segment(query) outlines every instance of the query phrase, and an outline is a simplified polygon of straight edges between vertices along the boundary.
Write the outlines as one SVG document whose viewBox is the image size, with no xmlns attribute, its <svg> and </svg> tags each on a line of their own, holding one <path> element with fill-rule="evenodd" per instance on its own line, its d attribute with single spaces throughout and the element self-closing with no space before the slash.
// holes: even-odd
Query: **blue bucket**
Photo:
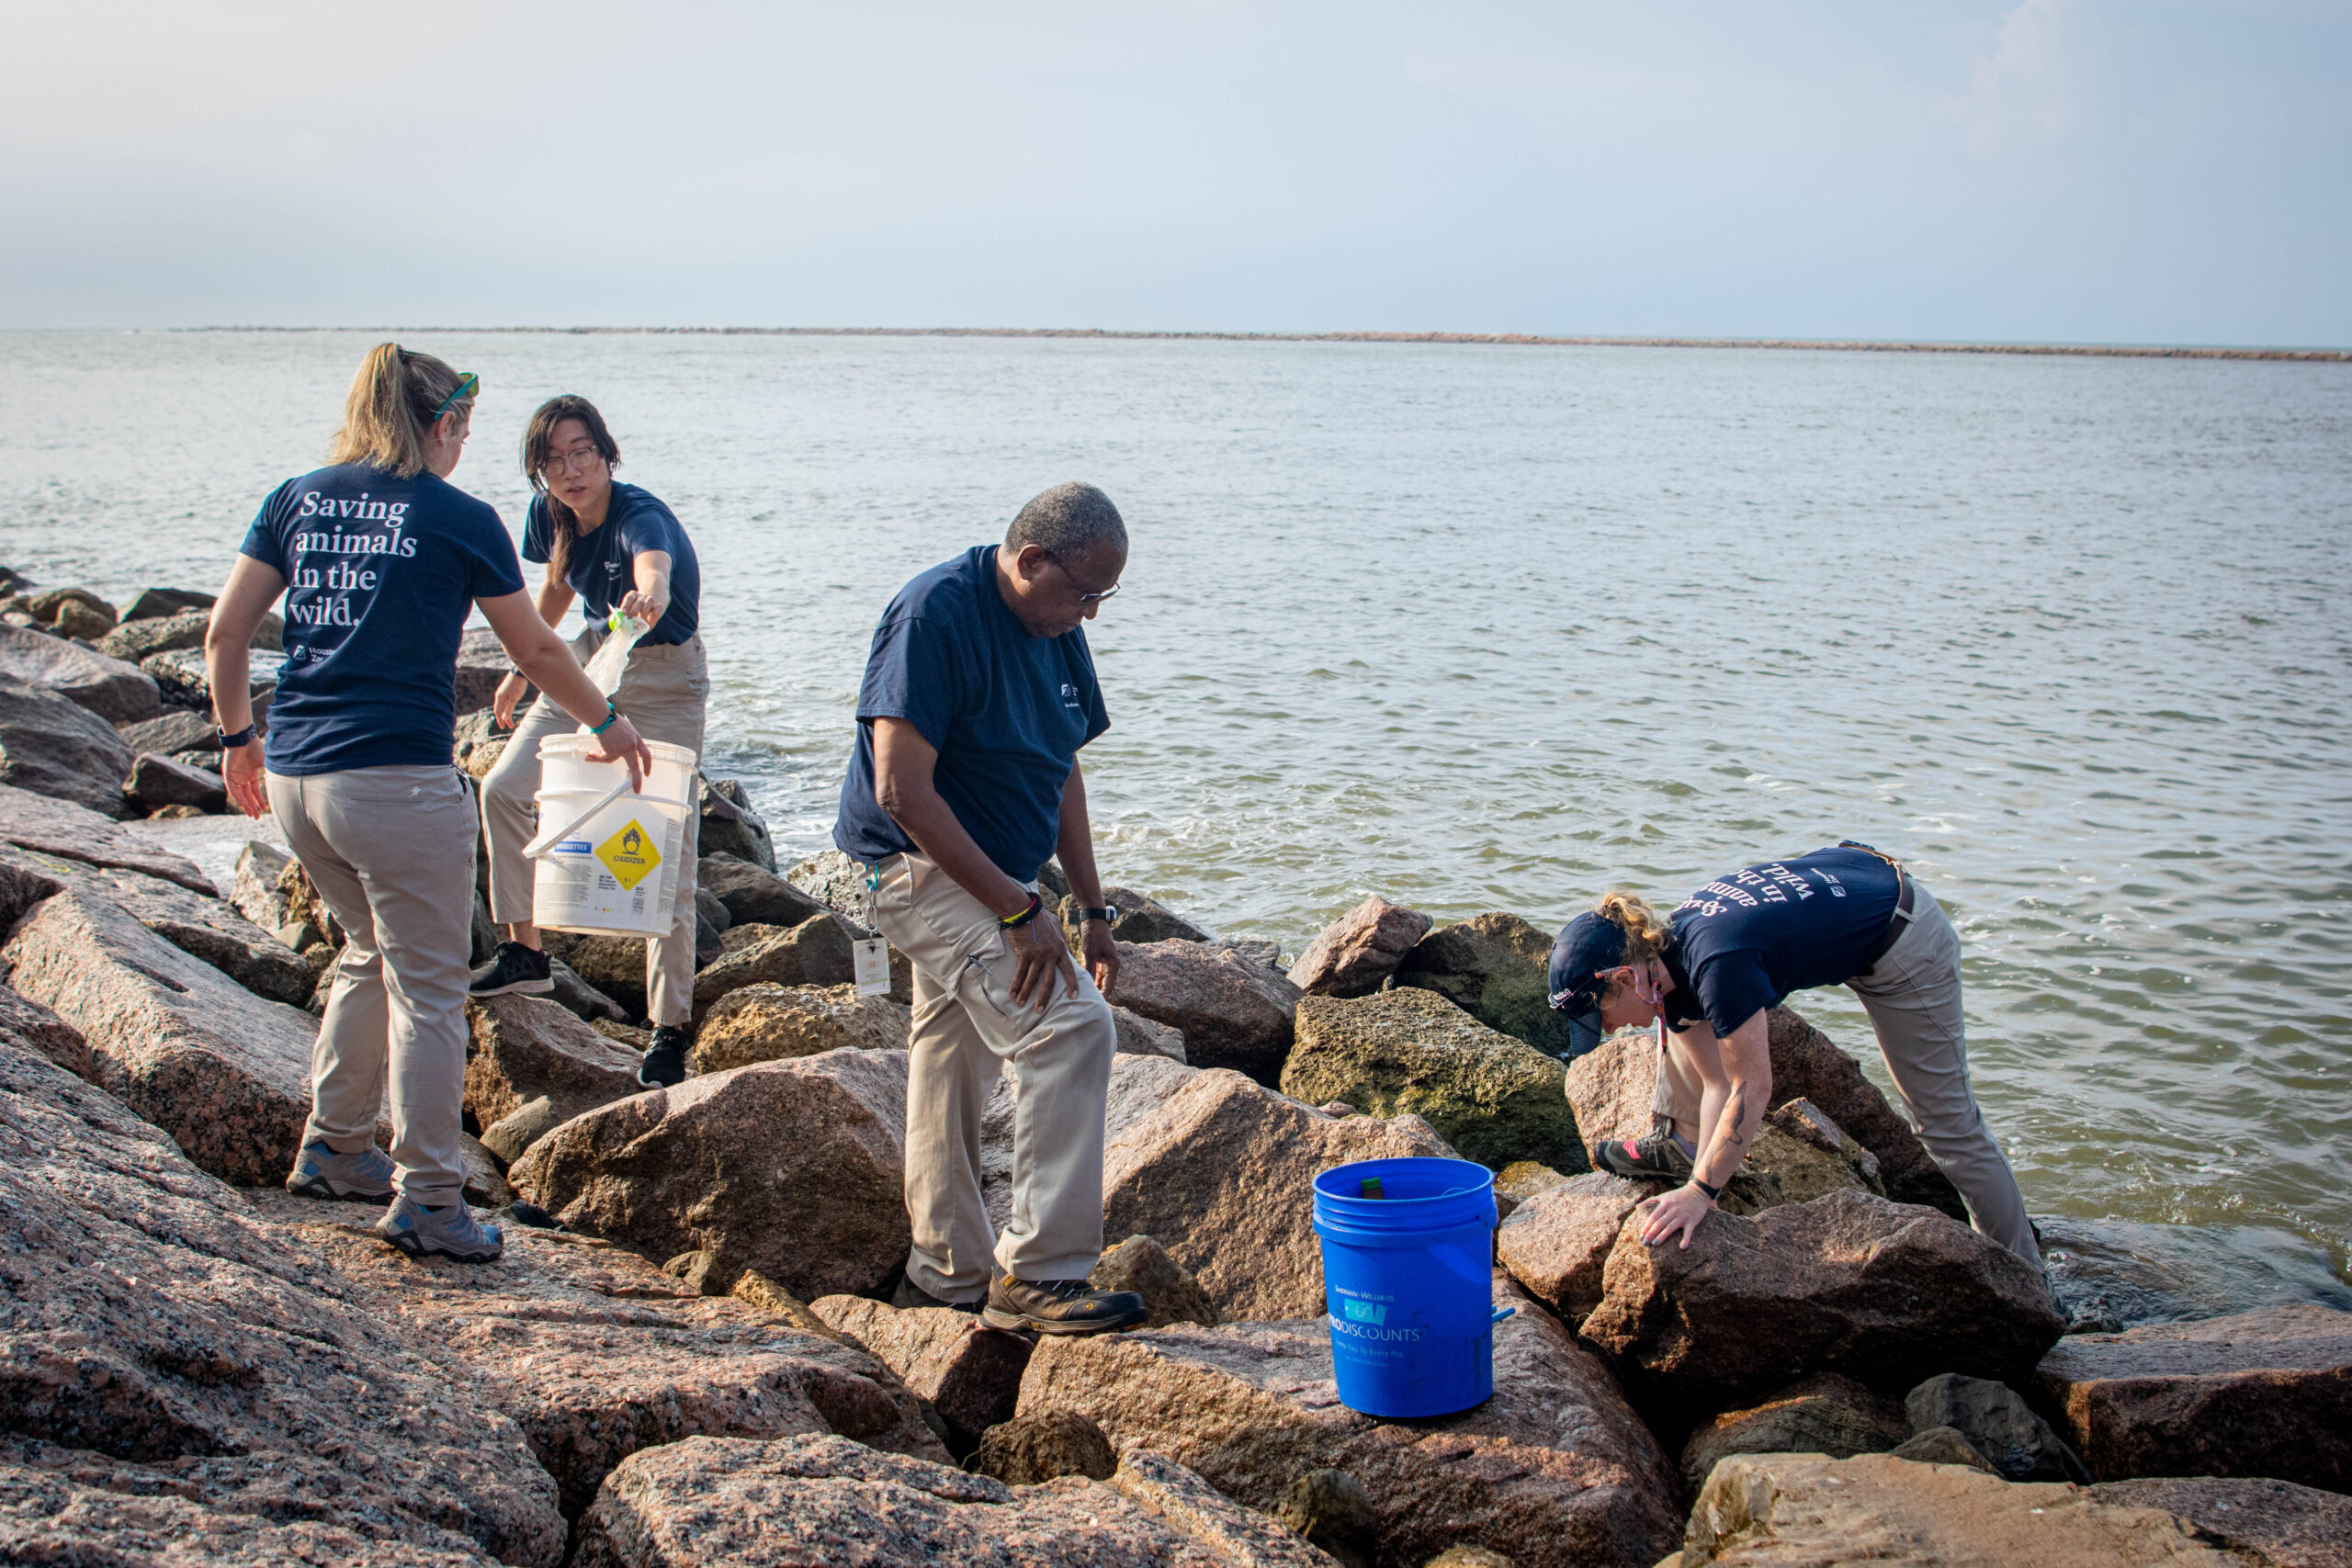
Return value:
<svg viewBox="0 0 2352 1568">
<path fill-rule="evenodd" d="M 1468 1409 L 1492 1395 L 1492 1237 L 1498 1221 L 1491 1171 L 1463 1160 L 1402 1157 L 1347 1164 L 1318 1174 L 1314 1184 L 1314 1227 L 1320 1241 L 1336 1379 L 1340 1401 L 1351 1410 L 1384 1417 L 1436 1416 Z M 1383 1196 L 1363 1197 L 1365 1179 L 1377 1179 Z"/>
</svg>

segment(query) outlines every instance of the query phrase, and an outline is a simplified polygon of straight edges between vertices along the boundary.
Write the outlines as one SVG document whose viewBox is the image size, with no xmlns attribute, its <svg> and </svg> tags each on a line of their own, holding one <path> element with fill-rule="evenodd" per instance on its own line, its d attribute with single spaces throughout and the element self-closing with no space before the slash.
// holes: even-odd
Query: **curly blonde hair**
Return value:
<svg viewBox="0 0 2352 1568">
<path fill-rule="evenodd" d="M 1662 956 L 1672 931 L 1668 925 L 1642 897 L 1626 888 L 1610 890 L 1599 900 L 1595 911 L 1623 932 L 1625 942 L 1624 964 L 1638 969 Z"/>
</svg>

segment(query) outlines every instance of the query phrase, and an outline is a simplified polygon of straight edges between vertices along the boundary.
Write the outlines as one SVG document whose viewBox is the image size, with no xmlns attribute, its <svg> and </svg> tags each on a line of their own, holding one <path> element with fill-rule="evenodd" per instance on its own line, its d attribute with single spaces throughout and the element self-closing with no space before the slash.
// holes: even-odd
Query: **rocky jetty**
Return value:
<svg viewBox="0 0 2352 1568">
<path fill-rule="evenodd" d="M 2352 1314 L 2309 1303 L 2217 1316 L 2119 1287 L 2068 1325 L 2040 1274 L 1968 1229 L 1951 1185 L 1852 1056 L 1788 1010 L 1771 1015 L 1774 1101 L 1753 1155 L 1688 1248 L 1639 1243 L 1643 1185 L 1583 1169 L 1592 1142 L 1648 1131 L 1655 1046 L 1621 1038 L 1575 1061 L 1541 994 L 1549 938 L 1507 912 L 1446 924 L 1377 897 L 1347 911 L 1283 965 L 1272 941 L 1216 936 L 1136 890 L 1114 889 L 1122 965 L 1097 1284 L 1142 1293 L 1149 1324 L 1123 1336 L 1032 1341 L 905 1294 L 904 1129 L 910 974 L 878 998 L 848 985 L 863 887 L 838 854 L 778 868 L 766 826 L 739 785 L 707 786 L 693 1076 L 673 1089 L 641 1088 L 643 944 L 562 936 L 555 998 L 501 997 L 469 1008 L 467 1199 L 505 1217 L 506 1258 L 485 1269 L 406 1259 L 369 1232 L 379 1210 L 286 1196 L 321 1002 L 345 941 L 297 860 L 259 838 L 237 854 L 138 819 L 221 810 L 200 694 L 204 596 L 150 589 L 120 613 L 96 593 L 17 589 L 0 619 L 0 1560 L 85 1563 L 627 1564 L 987 1562 L 1453 1568 L 1848 1562 L 2352 1565 Z M 1467 1156 L 1498 1172 L 1493 1398 L 1454 1416 L 1383 1421 L 1339 1403 L 1310 1189 L 1317 1172 L 1354 1159 Z M 1003 1074 L 981 1120 L 984 1196 L 1002 1223 L 1019 1080 Z M 469 712 L 452 758 L 480 776 L 503 739 Z M 459 705 L 486 697 L 503 664 L 469 646 Z M 1047 867 L 1048 896 L 1073 919 L 1069 888 Z"/>
</svg>

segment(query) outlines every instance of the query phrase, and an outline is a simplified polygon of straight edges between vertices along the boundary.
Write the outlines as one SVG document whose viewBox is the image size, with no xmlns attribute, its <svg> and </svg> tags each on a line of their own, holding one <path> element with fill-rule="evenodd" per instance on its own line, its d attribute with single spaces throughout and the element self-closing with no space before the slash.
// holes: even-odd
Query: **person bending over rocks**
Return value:
<svg viewBox="0 0 2352 1568">
<path fill-rule="evenodd" d="M 526 596 L 513 545 L 493 508 L 446 482 L 463 453 L 478 382 L 435 357 L 385 344 L 372 350 L 355 381 L 327 468 L 285 482 L 263 502 L 211 615 L 205 646 L 229 794 L 249 817 L 269 811 L 347 937 L 314 1046 L 311 1109 L 288 1190 L 299 1195 L 391 1204 L 377 1232 L 402 1252 L 487 1263 L 503 1254 L 501 1229 L 476 1222 L 463 1201 L 459 1143 L 477 819 L 465 781 L 453 766 L 456 661 L 464 623 L 477 604 L 519 668 L 600 739 L 599 760 L 625 761 L 634 783 L 651 758 L 629 723 L 608 705 Z M 286 592 L 284 659 L 266 744 L 255 737 L 249 694 L 249 642 L 279 593 Z M 389 1156 L 374 1144 L 378 1115 L 388 1100 L 394 1138 Z"/>
<path fill-rule="evenodd" d="M 1657 1023 L 1661 1051 L 1652 1136 L 1596 1146 L 1595 1166 L 1627 1177 L 1681 1179 L 1684 1185 L 1645 1202 L 1645 1243 L 1689 1237 L 1752 1146 L 1772 1090 L 1765 1011 L 1794 990 L 1841 983 L 1855 990 L 1871 1018 L 1883 1055 L 1923 1144 L 1965 1200 L 1975 1229 L 2041 1268 L 2041 1257 L 2011 1168 L 1984 1122 L 1967 1074 L 1957 933 L 1936 900 L 1890 857 L 1851 840 L 1798 857 L 1750 866 L 1706 884 L 1662 921 L 1637 895 L 1613 891 L 1560 931 L 1549 964 L 1550 1006 L 1567 1014 L 1577 1055 L 1620 1028 Z"/>
<path fill-rule="evenodd" d="M 1001 546 L 979 546 L 912 579 L 891 601 L 875 632 L 856 712 L 859 728 L 833 834 L 836 846 L 866 870 L 871 923 L 911 960 L 913 981 L 905 1189 L 912 1232 L 908 1283 L 937 1303 L 980 1311 L 993 1327 L 1087 1334 L 1135 1325 L 1148 1315 L 1140 1295 L 1088 1287 L 1102 1245 L 1102 1190 L 1107 1091 L 1116 1031 L 1104 996 L 1120 966 L 1094 862 L 1079 750 L 1109 728 L 1082 626 L 1118 588 L 1129 543 L 1121 515 L 1101 490 L 1072 482 L 1046 491 L 1021 509 Z M 1001 1061 L 1011 1063 L 1018 1083 L 1009 1222 L 995 1237 L 982 1197 L 980 1120 Z M 1041 863 L 1056 852 L 1081 904 L 1083 971 L 1035 887 Z"/>
<path fill-rule="evenodd" d="M 581 662 L 593 659 L 614 612 L 637 618 L 648 627 L 632 647 L 613 702 L 645 738 L 701 752 L 709 679 L 698 622 L 699 572 L 694 547 L 670 508 L 648 491 L 613 479 L 619 451 L 598 411 L 584 398 L 566 395 L 548 400 L 533 413 L 523 440 L 522 469 L 536 493 L 527 513 L 523 556 L 548 568 L 536 607 L 549 626 L 558 626 L 576 596 L 588 624 L 571 646 Z M 541 695 L 483 781 L 480 808 L 491 855 L 489 891 L 492 919 L 509 930 L 493 961 L 469 987 L 476 997 L 553 991 L 551 966 L 532 919 L 534 872 L 523 851 L 536 830 L 540 742 L 574 727 L 562 706 Z M 672 924 L 647 942 L 646 989 L 653 1034 L 637 1077 L 651 1088 L 683 1081 L 695 972 L 697 816 L 688 815 L 674 872 Z M 520 669 L 504 678 L 492 698 L 499 726 L 510 726 L 527 682 Z"/>
</svg>

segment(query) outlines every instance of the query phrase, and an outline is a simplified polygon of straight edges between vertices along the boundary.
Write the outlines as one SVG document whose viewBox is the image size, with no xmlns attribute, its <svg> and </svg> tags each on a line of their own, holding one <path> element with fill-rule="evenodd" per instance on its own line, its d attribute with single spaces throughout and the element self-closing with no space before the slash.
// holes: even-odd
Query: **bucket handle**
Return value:
<svg viewBox="0 0 2352 1568">
<path fill-rule="evenodd" d="M 624 778 L 571 821 L 553 830 L 543 831 L 524 847 L 522 853 L 526 858 L 542 858 L 558 844 L 630 788 L 628 782 Z"/>
</svg>

